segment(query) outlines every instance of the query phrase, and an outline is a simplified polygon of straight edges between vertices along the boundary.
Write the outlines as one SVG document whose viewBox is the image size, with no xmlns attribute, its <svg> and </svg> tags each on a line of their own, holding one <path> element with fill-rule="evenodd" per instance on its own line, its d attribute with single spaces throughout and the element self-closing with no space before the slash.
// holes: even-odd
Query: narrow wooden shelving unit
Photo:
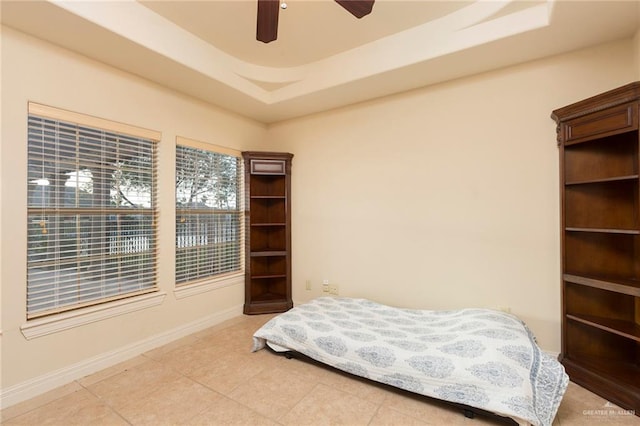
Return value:
<svg viewBox="0 0 640 426">
<path fill-rule="evenodd" d="M 640 236 L 639 117 L 640 83 L 636 82 L 553 111 L 552 118 L 556 121 L 560 151 L 562 216 L 561 242 L 562 252 L 562 350 L 560 358 L 571 380 L 640 416 Z"/>
<path fill-rule="evenodd" d="M 246 233 L 245 297 L 244 314 L 257 314 L 283 312 L 293 307 L 291 292 L 291 218 L 290 214 L 291 170 L 292 154 L 268 152 L 243 152 L 245 165 Z"/>
</svg>

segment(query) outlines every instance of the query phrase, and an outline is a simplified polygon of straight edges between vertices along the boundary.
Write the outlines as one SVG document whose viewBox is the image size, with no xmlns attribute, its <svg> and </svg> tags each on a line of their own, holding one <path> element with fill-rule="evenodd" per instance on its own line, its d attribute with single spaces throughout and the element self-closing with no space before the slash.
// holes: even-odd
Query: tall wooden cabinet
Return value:
<svg viewBox="0 0 640 426">
<path fill-rule="evenodd" d="M 245 293 L 244 314 L 257 314 L 283 312 L 293 308 L 291 292 L 291 217 L 290 213 L 291 191 L 291 164 L 293 155 L 288 153 L 260 152 L 243 152 L 245 171 L 246 240 L 245 245 Z"/>
<path fill-rule="evenodd" d="M 560 359 L 572 381 L 635 413 L 640 416 L 640 237 L 639 122 L 640 82 L 635 82 L 553 111 L 552 118 L 557 122 L 557 138 L 560 150 L 562 209 L 562 351 Z"/>
</svg>

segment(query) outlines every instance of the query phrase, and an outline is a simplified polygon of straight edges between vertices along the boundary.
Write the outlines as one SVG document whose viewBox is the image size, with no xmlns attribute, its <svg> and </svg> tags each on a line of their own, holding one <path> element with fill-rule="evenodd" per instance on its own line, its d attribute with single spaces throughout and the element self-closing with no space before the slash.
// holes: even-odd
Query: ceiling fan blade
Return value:
<svg viewBox="0 0 640 426">
<path fill-rule="evenodd" d="M 357 18 L 359 19 L 371 13 L 374 4 L 374 0 L 334 0 L 339 4 L 345 9 Z"/>
<path fill-rule="evenodd" d="M 258 0 L 257 17 L 257 25 L 256 36 L 257 40 L 267 43 L 277 39 L 278 24 L 278 20 L 280 4 L 279 0 Z"/>
</svg>

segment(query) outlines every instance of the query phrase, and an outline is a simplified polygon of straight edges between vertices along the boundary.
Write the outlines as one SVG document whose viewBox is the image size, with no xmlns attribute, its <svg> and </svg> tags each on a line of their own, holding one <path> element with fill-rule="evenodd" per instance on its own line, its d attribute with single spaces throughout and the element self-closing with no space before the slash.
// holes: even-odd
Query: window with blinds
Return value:
<svg viewBox="0 0 640 426">
<path fill-rule="evenodd" d="M 241 201 L 242 165 L 240 152 L 201 143 L 183 138 L 178 138 L 176 148 L 176 284 L 181 285 L 241 271 L 243 267 L 243 233 Z"/>
<path fill-rule="evenodd" d="M 160 133 L 101 119 L 30 103 L 28 122 L 28 250 L 27 273 L 27 316 L 33 318 L 156 290 L 157 243 L 156 174 L 156 151 Z"/>
</svg>

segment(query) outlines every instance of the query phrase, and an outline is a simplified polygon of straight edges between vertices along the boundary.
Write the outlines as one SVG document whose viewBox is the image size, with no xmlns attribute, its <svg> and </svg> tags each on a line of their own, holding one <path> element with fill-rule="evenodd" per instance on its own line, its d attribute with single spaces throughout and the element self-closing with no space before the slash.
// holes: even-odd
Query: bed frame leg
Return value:
<svg viewBox="0 0 640 426">
<path fill-rule="evenodd" d="M 284 354 L 285 358 L 290 359 L 292 359 L 294 357 L 292 353 L 290 352 L 284 352 Z"/>
<path fill-rule="evenodd" d="M 466 418 L 473 419 L 475 417 L 475 413 L 471 410 L 469 409 L 465 409 L 464 411 L 464 415 Z"/>
</svg>

